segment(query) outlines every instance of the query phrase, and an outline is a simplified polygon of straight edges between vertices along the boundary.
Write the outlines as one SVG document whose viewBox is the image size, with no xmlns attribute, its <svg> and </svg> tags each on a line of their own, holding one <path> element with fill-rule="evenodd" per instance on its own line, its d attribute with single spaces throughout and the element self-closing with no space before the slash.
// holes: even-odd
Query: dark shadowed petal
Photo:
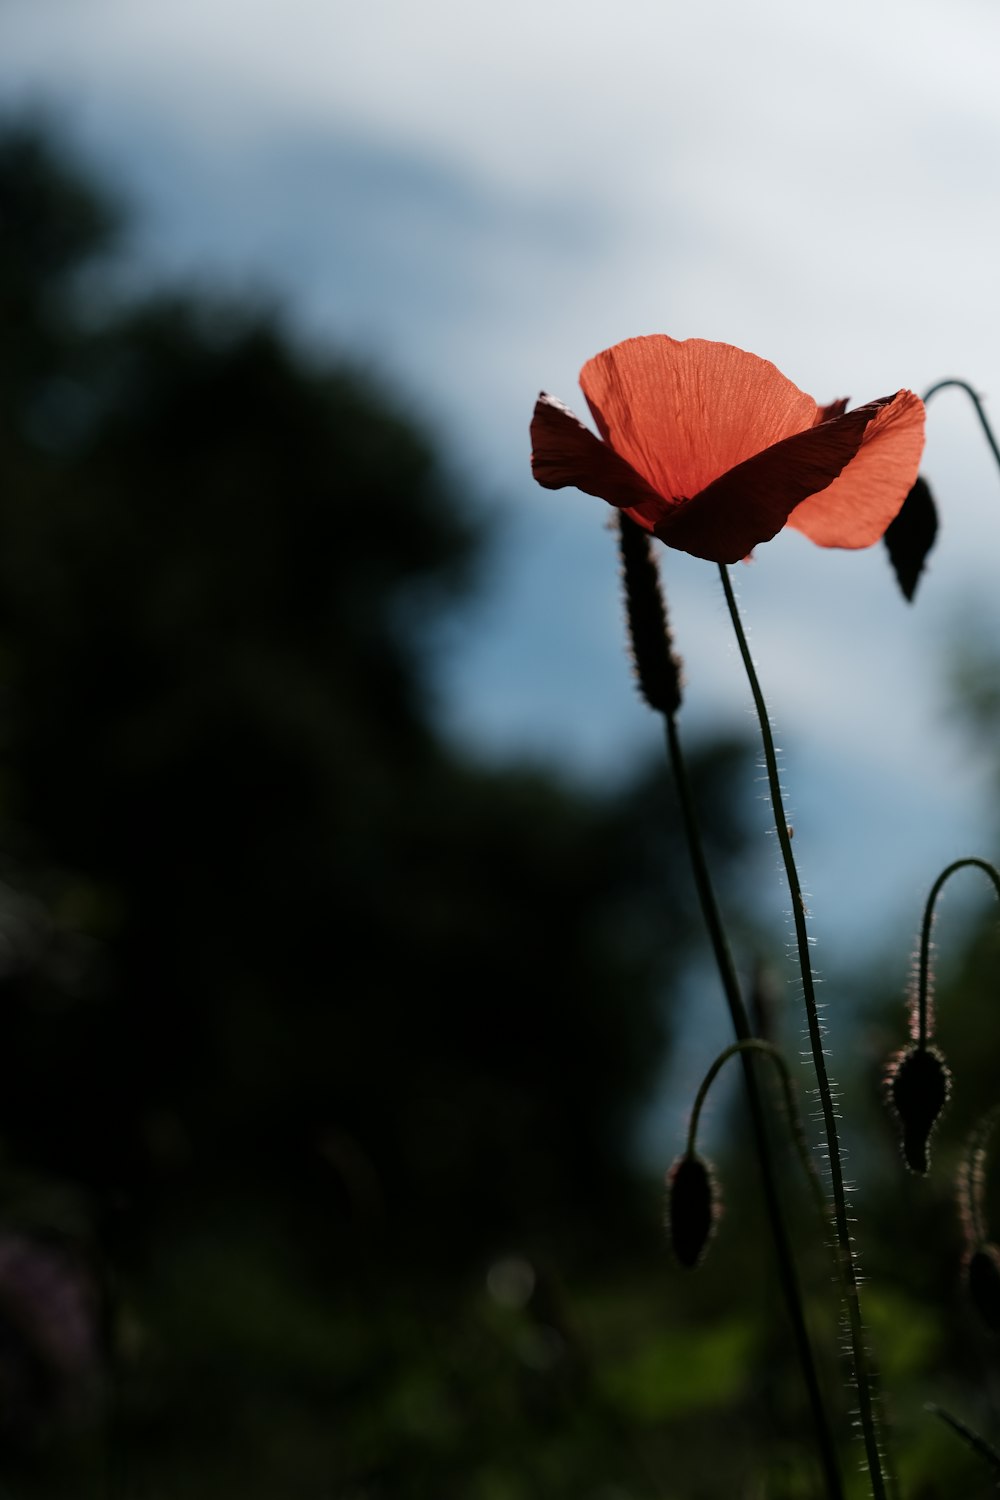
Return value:
<svg viewBox="0 0 1000 1500">
<path fill-rule="evenodd" d="M 555 398 L 542 392 L 536 404 L 530 430 L 532 446 L 531 462 L 533 475 L 540 484 L 548 488 L 571 486 L 598 497 L 625 511 L 650 532 L 669 505 L 634 470 L 628 463 L 585 427 L 569 409 Z"/>
<path fill-rule="evenodd" d="M 813 427 L 818 415 L 817 404 L 768 361 L 730 345 L 698 339 L 677 341 L 661 334 L 623 341 L 585 363 L 579 379 L 602 436 L 659 493 L 674 500 L 693 497 L 738 464 L 789 436 Z"/>
<path fill-rule="evenodd" d="M 846 410 L 849 398 L 839 398 L 825 406 L 817 409 L 816 423 L 833 419 L 842 415 Z"/>
<path fill-rule="evenodd" d="M 779 442 L 725 474 L 690 501 L 665 515 L 656 526 L 656 535 L 668 545 L 712 561 L 730 563 L 746 558 L 756 545 L 770 539 L 783 527 L 791 513 L 806 497 L 828 487 L 857 453 L 866 431 L 882 404 L 875 402 Z"/>
<path fill-rule="evenodd" d="M 860 449 L 833 484 L 803 502 L 788 519 L 788 523 L 822 546 L 850 548 L 867 547 L 880 539 L 901 508 L 916 479 L 924 444 L 924 403 L 913 393 L 905 390 L 876 404 L 879 408 L 866 431 Z"/>
</svg>

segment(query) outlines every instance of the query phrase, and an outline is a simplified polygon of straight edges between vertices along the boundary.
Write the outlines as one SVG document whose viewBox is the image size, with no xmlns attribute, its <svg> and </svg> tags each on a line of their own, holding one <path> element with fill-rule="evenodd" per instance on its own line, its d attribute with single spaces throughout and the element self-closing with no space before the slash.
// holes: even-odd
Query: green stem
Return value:
<svg viewBox="0 0 1000 1500">
<path fill-rule="evenodd" d="M 931 889 L 926 903 L 922 922 L 918 969 L 917 1004 L 917 1045 L 922 1052 L 926 1049 L 928 1038 L 928 1008 L 931 932 L 936 901 L 944 885 L 951 875 L 962 868 L 973 867 L 981 869 L 990 879 L 999 898 L 1000 896 L 1000 874 L 992 864 L 978 857 L 966 857 L 954 861 L 941 872 Z"/>
<path fill-rule="evenodd" d="M 945 388 L 954 387 L 962 390 L 968 395 L 974 406 L 984 433 L 998 467 L 1000 467 L 1000 448 L 987 418 L 981 399 L 972 386 L 963 380 L 955 378 L 948 378 L 935 383 L 924 393 L 923 400 L 925 405 L 935 393 Z"/>
<path fill-rule="evenodd" d="M 993 1469 L 995 1481 L 1000 1485 L 1000 1454 L 987 1441 L 948 1411 L 934 1403 L 926 1403 L 925 1410 L 937 1416 L 979 1456 L 986 1460 Z"/>
<path fill-rule="evenodd" d="M 812 1058 L 818 1087 L 831 1180 L 834 1225 L 846 1299 L 853 1368 L 857 1387 L 860 1418 L 874 1500 L 886 1500 L 886 1485 L 876 1428 L 872 1374 L 863 1332 L 857 1267 L 852 1246 L 834 1101 L 828 1074 L 811 964 L 805 908 L 785 814 L 775 748 L 768 713 L 741 622 L 727 567 L 720 563 L 720 578 L 759 720 L 775 825 L 790 893 Z"/>
<path fill-rule="evenodd" d="M 744 1049 L 741 1059 L 767 1215 L 773 1239 L 779 1279 L 792 1328 L 797 1354 L 808 1397 L 827 1493 L 831 1500 L 842 1500 L 843 1492 L 836 1452 L 819 1382 L 805 1318 L 796 1268 L 779 1198 L 760 1089 L 751 1058 Z M 674 714 L 665 714 L 669 758 L 680 805 L 696 888 L 736 1036 L 740 1043 L 751 1041 L 752 1033 L 705 855 L 701 834 Z"/>
</svg>

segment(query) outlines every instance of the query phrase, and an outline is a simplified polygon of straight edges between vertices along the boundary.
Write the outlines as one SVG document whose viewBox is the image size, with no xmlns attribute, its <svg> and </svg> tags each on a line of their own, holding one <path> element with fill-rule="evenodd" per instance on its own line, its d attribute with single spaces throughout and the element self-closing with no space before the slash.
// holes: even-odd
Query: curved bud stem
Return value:
<svg viewBox="0 0 1000 1500">
<path fill-rule="evenodd" d="M 717 1056 L 705 1076 L 698 1090 L 693 1107 L 688 1133 L 687 1150 L 689 1155 L 695 1153 L 697 1132 L 702 1109 L 713 1082 L 727 1061 L 737 1054 L 752 1052 L 762 1053 L 770 1057 L 778 1068 L 787 1118 L 798 1155 L 808 1179 L 821 1218 L 826 1224 L 826 1202 L 821 1182 L 810 1152 L 796 1101 L 794 1087 L 787 1063 L 782 1053 L 773 1043 L 757 1038 L 748 1038 L 730 1045 Z"/>
<path fill-rule="evenodd" d="M 981 869 L 991 881 L 1000 899 L 1000 873 L 989 861 L 976 857 L 967 857 L 955 861 L 944 869 L 933 884 L 925 906 L 921 930 L 916 1001 L 916 1044 L 920 1051 L 926 1050 L 931 1030 L 928 1014 L 929 1009 L 930 941 L 935 905 L 942 888 L 951 875 L 962 868 L 973 867 Z"/>
<path fill-rule="evenodd" d="M 986 415 L 982 400 L 972 386 L 963 380 L 955 378 L 948 378 L 935 383 L 922 395 L 925 405 L 932 396 L 940 390 L 952 387 L 963 390 L 972 402 L 996 463 L 1000 468 L 1000 448 Z"/>
</svg>

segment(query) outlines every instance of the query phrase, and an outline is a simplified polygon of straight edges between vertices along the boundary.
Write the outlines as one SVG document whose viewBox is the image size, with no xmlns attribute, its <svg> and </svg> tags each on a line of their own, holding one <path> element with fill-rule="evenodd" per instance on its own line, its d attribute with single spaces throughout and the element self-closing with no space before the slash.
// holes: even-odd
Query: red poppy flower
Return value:
<svg viewBox="0 0 1000 1500">
<path fill-rule="evenodd" d="M 738 561 L 789 523 L 822 546 L 862 548 L 878 540 L 895 517 L 916 478 L 924 439 L 924 405 L 908 390 L 846 412 L 846 400 L 821 408 L 767 361 L 727 344 L 659 335 L 627 340 L 596 356 L 583 366 L 579 381 L 602 438 L 595 436 L 559 400 L 542 393 L 531 424 L 533 474 L 545 488 L 576 487 L 621 509 L 666 544 L 720 564 Z"/>
</svg>

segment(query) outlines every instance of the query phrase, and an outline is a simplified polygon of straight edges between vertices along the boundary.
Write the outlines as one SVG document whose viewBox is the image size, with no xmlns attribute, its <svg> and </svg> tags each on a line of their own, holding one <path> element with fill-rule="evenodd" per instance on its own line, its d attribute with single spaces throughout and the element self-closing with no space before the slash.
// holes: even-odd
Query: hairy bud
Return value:
<svg viewBox="0 0 1000 1500">
<path fill-rule="evenodd" d="M 686 1268 L 695 1268 L 702 1258 L 719 1216 L 720 1203 L 711 1171 L 707 1163 L 697 1154 L 687 1153 L 674 1161 L 667 1175 L 668 1192 L 666 1221 L 672 1249 L 679 1263 Z"/>
<path fill-rule="evenodd" d="M 887 1080 L 890 1099 L 902 1130 L 902 1152 L 907 1165 L 914 1173 L 925 1174 L 929 1168 L 929 1142 L 933 1129 L 950 1094 L 951 1084 L 950 1072 L 937 1048 L 922 1048 L 912 1045 L 896 1056 L 891 1063 Z"/>
<path fill-rule="evenodd" d="M 656 563 L 652 555 L 649 535 L 626 515 L 619 513 L 620 549 L 629 633 L 637 679 L 641 693 L 651 708 L 666 715 L 676 714 L 681 702 L 681 662 L 672 649 L 672 641 Z"/>
</svg>

